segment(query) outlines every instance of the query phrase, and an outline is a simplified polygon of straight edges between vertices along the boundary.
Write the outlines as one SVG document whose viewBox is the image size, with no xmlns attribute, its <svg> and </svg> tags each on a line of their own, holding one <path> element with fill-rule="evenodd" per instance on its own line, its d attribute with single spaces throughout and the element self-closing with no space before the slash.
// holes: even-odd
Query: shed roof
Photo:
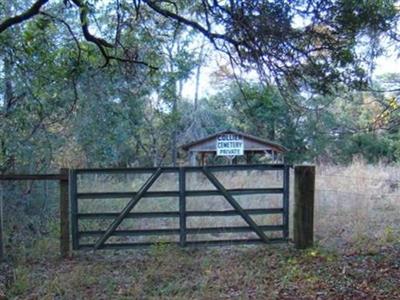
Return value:
<svg viewBox="0 0 400 300">
<path fill-rule="evenodd" d="M 222 134 L 234 134 L 242 136 L 247 139 L 251 140 L 264 145 L 267 147 L 272 147 L 281 152 L 286 152 L 287 150 L 285 147 L 277 143 L 264 139 L 245 133 L 233 130 L 224 130 L 211 135 L 210 135 L 198 140 L 182 145 L 181 148 L 186 151 L 190 151 L 190 149 L 200 144 L 206 143 L 210 140 L 214 139 L 218 136 Z"/>
</svg>

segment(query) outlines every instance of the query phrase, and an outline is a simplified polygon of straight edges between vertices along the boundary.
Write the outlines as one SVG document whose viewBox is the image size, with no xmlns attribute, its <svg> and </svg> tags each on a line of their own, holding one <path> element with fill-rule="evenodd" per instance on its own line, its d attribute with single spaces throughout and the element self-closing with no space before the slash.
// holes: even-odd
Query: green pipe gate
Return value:
<svg viewBox="0 0 400 300">
<path fill-rule="evenodd" d="M 289 232 L 289 165 L 281 164 L 258 164 L 256 165 L 239 165 L 196 167 L 127 168 L 103 169 L 82 169 L 70 170 L 69 177 L 69 190 L 71 209 L 72 246 L 74 250 L 85 249 L 115 249 L 140 247 L 153 245 L 158 242 L 135 242 L 129 241 L 116 243 L 107 241 L 112 237 L 175 236 L 177 241 L 167 242 L 177 244 L 181 246 L 202 245 L 200 244 L 212 245 L 283 242 L 288 240 Z M 135 192 L 81 192 L 78 177 L 87 174 L 145 174 L 146 172 L 151 174 L 140 188 Z M 276 171 L 282 174 L 282 186 L 275 188 L 249 188 L 227 189 L 214 174 L 217 172 L 236 171 Z M 249 195 L 262 195 L 264 194 L 273 194 L 282 195 L 282 207 L 276 208 L 266 208 L 244 209 L 234 196 Z M 143 219 L 145 218 L 173 218 L 179 221 L 179 226 L 175 228 L 133 229 L 117 230 L 125 219 Z M 120 212 L 81 212 L 79 208 L 80 202 L 92 199 L 107 199 L 111 201 L 118 198 L 130 199 Z M 223 216 L 240 216 L 248 226 L 187 227 L 187 219 L 193 217 L 219 217 Z M 232 209 L 226 210 L 188 210 L 186 206 L 186 197 L 200 197 L 222 196 L 230 205 Z M 175 197 L 179 203 L 179 209 L 175 211 L 134 211 L 137 204 L 144 198 L 162 198 L 165 197 Z M 161 175 L 170 173 L 178 177 L 178 189 L 170 191 L 148 191 Z M 216 188 L 213 190 L 191 190 L 186 187 L 186 178 L 188 173 L 202 174 Z M 249 233 L 255 234 L 258 238 L 232 239 L 188 240 L 188 236 L 202 234 L 233 233 Z M 260 225 L 255 222 L 253 215 L 269 215 L 276 214 L 282 216 L 282 224 L 276 225 Z M 105 230 L 89 230 L 81 227 L 82 220 L 112 221 Z M 280 237 L 268 237 L 266 232 L 280 232 Z M 90 236 L 94 241 L 90 243 L 85 243 L 80 240 Z"/>
</svg>

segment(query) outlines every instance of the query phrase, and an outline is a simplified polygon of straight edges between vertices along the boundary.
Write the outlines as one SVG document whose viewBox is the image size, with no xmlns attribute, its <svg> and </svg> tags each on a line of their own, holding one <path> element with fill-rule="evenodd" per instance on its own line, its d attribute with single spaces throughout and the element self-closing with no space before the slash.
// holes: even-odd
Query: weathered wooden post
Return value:
<svg viewBox="0 0 400 300">
<path fill-rule="evenodd" d="M 180 246 L 184 247 L 185 246 L 186 246 L 187 233 L 186 224 L 186 193 L 185 195 L 186 187 L 186 173 L 184 168 L 180 166 L 178 175 L 179 177 L 179 209 L 180 223 L 179 221 L 180 227 L 179 225 L 180 231 Z"/>
<path fill-rule="evenodd" d="M 293 225 L 294 231 L 294 239 L 295 247 L 299 249 L 305 249 L 313 246 L 314 206 L 315 178 L 315 166 L 295 166 L 294 170 L 295 176 L 295 184 L 294 191 L 295 195 L 294 214 L 294 221 Z"/>
<path fill-rule="evenodd" d="M 68 257 L 70 254 L 70 245 L 69 222 L 69 205 L 68 182 L 68 169 L 62 168 L 60 172 L 61 177 L 59 181 L 60 197 L 60 249 L 61 257 L 64 258 Z"/>
<path fill-rule="evenodd" d="M 1 181 L 0 182 L 0 262 L 2 262 L 4 260 L 5 256 L 4 246 L 3 239 L 3 185 Z"/>
</svg>

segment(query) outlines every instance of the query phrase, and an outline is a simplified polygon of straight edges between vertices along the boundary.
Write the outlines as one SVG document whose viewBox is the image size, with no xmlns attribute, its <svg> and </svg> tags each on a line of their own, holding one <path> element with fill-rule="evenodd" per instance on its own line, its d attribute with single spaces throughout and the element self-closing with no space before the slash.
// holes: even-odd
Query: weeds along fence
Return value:
<svg viewBox="0 0 400 300">
<path fill-rule="evenodd" d="M 14 259 L 34 258 L 36 256 L 43 256 L 44 253 L 52 253 L 57 255 L 61 252 L 62 256 L 66 256 L 69 250 L 69 245 L 68 220 L 59 217 L 63 215 L 68 215 L 68 170 L 62 169 L 59 174 L 11 175 L 0 175 L 0 260 L 4 259 L 5 252 L 9 258 Z M 64 243 L 60 243 L 60 240 L 64 240 Z"/>
<path fill-rule="evenodd" d="M 355 161 L 349 166 L 337 166 L 321 165 L 317 167 L 315 198 L 315 237 L 322 245 L 340 249 L 357 246 L 365 246 L 400 240 L 400 166 L 368 165 L 361 161 Z"/>
</svg>

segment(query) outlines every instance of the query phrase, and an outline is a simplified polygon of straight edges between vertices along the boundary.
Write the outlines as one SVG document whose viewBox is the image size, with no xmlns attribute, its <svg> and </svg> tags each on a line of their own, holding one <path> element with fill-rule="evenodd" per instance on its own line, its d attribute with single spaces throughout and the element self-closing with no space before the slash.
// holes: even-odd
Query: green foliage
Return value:
<svg viewBox="0 0 400 300">
<path fill-rule="evenodd" d="M 0 73 L 1 114 L 0 135 L 0 167 L 2 171 L 35 172 L 56 169 L 62 166 L 93 166 L 169 165 L 174 162 L 178 145 L 227 128 L 242 130 L 261 137 L 279 142 L 290 149 L 286 156 L 288 162 L 316 161 L 349 162 L 356 155 L 362 155 L 371 163 L 379 160 L 396 161 L 400 156 L 399 134 L 396 125 L 400 117 L 395 93 L 385 97 L 375 94 L 368 96 L 376 104 L 367 106 L 365 93 L 355 92 L 349 88 L 349 83 L 366 74 L 360 62 L 365 49 L 358 46 L 361 40 L 382 38 L 392 33 L 397 20 L 397 12 L 392 1 L 328 1 L 314 9 L 303 1 L 296 1 L 291 5 L 281 1 L 243 3 L 242 11 L 236 11 L 242 26 L 223 9 L 229 3 L 209 7 L 215 22 L 233 38 L 246 37 L 246 44 L 238 48 L 242 64 L 249 67 L 254 63 L 264 65 L 276 78 L 279 86 L 245 82 L 239 78 L 240 86 L 230 77 L 226 85 L 216 84 L 219 93 L 212 97 L 203 97 L 196 106 L 180 95 L 180 87 L 192 75 L 195 68 L 208 59 L 196 59 L 199 50 L 192 46 L 199 42 L 198 32 L 157 14 L 149 6 L 141 5 L 140 12 L 126 1 L 120 1 L 119 12 L 123 22 L 118 33 L 118 42 L 123 46 L 104 50 L 111 56 L 148 62 L 159 69 L 150 69 L 144 65 L 111 60 L 106 68 L 98 68 L 105 62 L 97 46 L 80 36 L 81 24 L 76 19 L 76 13 L 56 2 L 47 6 L 45 11 L 56 18 L 41 14 L 17 27 L 13 27 L 0 35 L 0 47 L 3 64 Z M 99 26 L 98 33 L 108 40 L 115 38 L 116 16 L 106 13 L 116 8 L 112 1 L 106 4 L 90 3 L 87 22 L 92 26 L 92 17 L 96 17 Z M 199 22 L 204 21 L 204 7 L 199 3 L 179 2 L 178 9 Z M 378 79 L 375 88 L 397 88 L 399 76 L 392 74 Z M 1 17 L 6 14 L 6 9 L 22 9 L 16 2 L 0 8 Z M 297 48 L 310 51 L 312 57 L 295 55 Z M 307 47 L 323 44 L 328 48 L 322 52 Z M 292 66 L 283 76 L 281 60 Z M 219 41 L 217 45 L 233 54 L 231 47 Z M 266 66 L 259 61 L 260 57 L 271 58 Z M 245 31 L 246 23 L 255 35 Z M 165 4 L 165 9 L 173 9 L 174 5 Z M 334 20 L 333 24 L 327 24 L 327 19 Z M 261 52 L 254 53 L 256 45 Z M 274 53 L 280 53 L 278 61 Z"/>
<path fill-rule="evenodd" d="M 30 287 L 29 276 L 29 269 L 21 266 L 22 267 L 17 267 L 14 271 L 14 276 L 12 285 L 10 289 L 10 294 L 14 296 L 17 296 L 21 294 L 25 294 L 27 292 Z"/>
<path fill-rule="evenodd" d="M 343 150 L 344 154 L 350 157 L 360 155 L 368 161 L 372 163 L 376 163 L 383 159 L 392 160 L 393 158 L 393 150 L 391 146 L 391 142 L 389 138 L 379 136 L 374 134 L 363 133 L 351 136 L 349 143 L 347 144 L 347 148 Z"/>
</svg>

